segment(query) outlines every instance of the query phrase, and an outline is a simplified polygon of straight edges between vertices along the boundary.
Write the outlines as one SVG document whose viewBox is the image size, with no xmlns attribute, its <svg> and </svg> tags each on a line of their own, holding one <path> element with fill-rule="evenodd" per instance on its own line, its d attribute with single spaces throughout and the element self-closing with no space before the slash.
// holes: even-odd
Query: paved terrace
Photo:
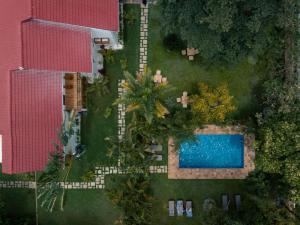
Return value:
<svg viewBox="0 0 300 225">
<path fill-rule="evenodd" d="M 168 178 L 171 179 L 245 179 L 251 171 L 255 170 L 254 159 L 254 149 L 253 151 L 254 135 L 244 133 L 243 128 L 236 126 L 219 127 L 214 125 L 208 125 L 203 129 L 196 129 L 194 134 L 240 134 L 244 135 L 244 168 L 233 168 L 229 169 L 217 168 L 218 169 L 211 168 L 207 169 L 195 168 L 187 169 L 189 168 L 179 168 L 179 160 L 178 155 L 174 147 L 174 143 L 172 138 L 169 139 L 168 146 Z"/>
</svg>

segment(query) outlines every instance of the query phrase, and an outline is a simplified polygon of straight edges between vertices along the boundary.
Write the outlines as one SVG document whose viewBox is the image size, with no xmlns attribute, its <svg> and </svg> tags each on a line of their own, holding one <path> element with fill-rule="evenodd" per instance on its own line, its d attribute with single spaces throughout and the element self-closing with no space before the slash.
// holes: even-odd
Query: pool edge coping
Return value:
<svg viewBox="0 0 300 225">
<path fill-rule="evenodd" d="M 222 127 L 214 125 L 206 125 L 203 129 L 199 128 L 195 130 L 194 134 L 240 134 L 244 136 L 244 168 L 179 168 L 179 164 L 178 151 L 175 150 L 174 145 L 174 141 L 172 137 L 169 138 L 168 143 L 168 179 L 245 179 L 251 171 L 255 170 L 254 159 L 254 153 L 253 144 L 255 140 L 255 135 L 251 134 L 244 133 L 245 127 L 237 126 L 228 126 Z"/>
</svg>

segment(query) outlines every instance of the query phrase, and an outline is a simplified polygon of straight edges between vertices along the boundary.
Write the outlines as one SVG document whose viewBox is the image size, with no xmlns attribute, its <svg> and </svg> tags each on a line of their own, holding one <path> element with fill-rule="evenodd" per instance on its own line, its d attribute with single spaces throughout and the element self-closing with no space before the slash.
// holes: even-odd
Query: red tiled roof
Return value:
<svg viewBox="0 0 300 225">
<path fill-rule="evenodd" d="M 59 143 L 57 136 L 63 120 L 62 111 L 62 72 L 54 72 L 33 70 L 11 71 L 11 115 L 12 121 L 11 125 L 12 129 L 12 151 L 13 159 L 10 171 L 6 171 L 4 172 L 17 173 L 43 170 L 47 162 L 48 158 L 49 152 L 54 150 L 53 143 Z"/>
<path fill-rule="evenodd" d="M 2 157 L 3 161 L 2 166 L 2 172 L 8 173 L 12 171 L 12 162 L 13 158 L 12 153 L 11 130 L 10 101 L 10 75 L 9 71 L 17 68 L 22 65 L 21 56 L 21 34 L 20 21 L 30 18 L 31 14 L 31 7 L 30 0 L 0 0 L 0 32 L 1 36 L 0 45 L 0 116 L 0 135 L 2 135 Z"/>
<path fill-rule="evenodd" d="M 72 72 L 92 72 L 91 35 L 88 29 L 84 29 L 72 26 L 61 26 L 34 21 L 30 21 L 22 24 L 23 66 L 25 68 L 31 68 L 45 70 L 52 70 Z"/>
<path fill-rule="evenodd" d="M 71 24 L 102 29 L 114 31 L 118 31 L 119 25 L 119 11 L 118 0 L 32 0 L 32 10 L 33 18 Z"/>
<path fill-rule="evenodd" d="M 62 95 L 58 79 L 58 72 L 42 72 L 38 70 L 61 70 L 71 72 L 90 72 L 92 68 L 91 57 L 90 34 L 81 27 L 79 31 L 69 24 L 118 31 L 118 0 L 0 0 L 0 107 L 0 135 L 2 135 L 2 173 L 16 173 L 30 171 L 41 170 L 47 161 L 48 151 L 52 150 L 51 142 L 55 139 L 57 128 L 62 121 L 61 100 L 57 98 Z M 49 21 L 47 26 L 44 22 L 28 21 L 33 18 Z M 21 66 L 32 70 L 14 71 Z M 61 26 L 55 25 L 51 21 L 61 23 Z M 63 26 L 63 23 L 68 23 L 68 26 Z"/>
</svg>

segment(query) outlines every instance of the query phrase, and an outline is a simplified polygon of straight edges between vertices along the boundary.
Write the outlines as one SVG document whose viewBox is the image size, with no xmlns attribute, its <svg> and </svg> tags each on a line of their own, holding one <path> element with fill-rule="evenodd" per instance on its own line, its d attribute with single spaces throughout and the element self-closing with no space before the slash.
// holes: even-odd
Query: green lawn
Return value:
<svg viewBox="0 0 300 225">
<path fill-rule="evenodd" d="M 148 49 L 149 67 L 154 71 L 159 68 L 164 76 L 166 75 L 172 86 L 176 87 L 177 91 L 177 94 L 185 90 L 192 92 L 200 81 L 213 86 L 225 83 L 229 85 L 230 92 L 234 97 L 238 110 L 235 116 L 239 119 L 246 119 L 251 113 L 255 112 L 256 102 L 254 94 L 254 89 L 262 77 L 262 73 L 257 71 L 256 67 L 248 63 L 246 59 L 234 67 L 230 68 L 220 65 L 209 65 L 201 59 L 201 54 L 196 56 L 194 61 L 190 61 L 185 57 L 181 55 L 179 51 L 175 52 L 168 51 L 163 45 L 163 34 L 161 30 L 161 14 L 160 5 L 151 6 L 149 13 L 149 51 Z"/>
<path fill-rule="evenodd" d="M 111 165 L 116 163 L 116 157 L 111 159 L 106 156 L 106 145 L 104 138 L 112 135 L 117 136 L 117 107 L 114 105 L 112 115 L 107 119 L 104 118 L 103 114 L 106 107 L 111 107 L 113 102 L 117 97 L 117 80 L 123 77 L 120 61 L 122 59 L 127 59 L 128 63 L 128 69 L 131 73 L 135 73 L 138 69 L 139 40 L 140 6 L 136 5 L 126 5 L 124 9 L 126 13 L 130 11 L 135 15 L 136 19 L 132 25 L 125 21 L 124 39 L 125 45 L 125 49 L 115 52 L 114 62 L 110 62 L 105 65 L 107 75 L 110 82 L 109 86 L 110 90 L 110 94 L 97 100 L 103 110 L 96 110 L 92 107 L 88 105 L 88 113 L 86 117 L 83 117 L 82 128 L 82 143 L 87 146 L 87 150 L 80 160 L 75 160 L 73 166 L 70 176 L 70 180 L 77 180 L 85 173 L 89 170 L 94 170 L 95 165 Z M 88 98 L 93 98 L 93 96 L 88 96 Z"/>
<path fill-rule="evenodd" d="M 42 209 L 40 209 L 40 218 L 39 220 L 41 225 L 84 225 L 82 224 L 95 225 L 114 224 L 114 222 L 119 216 L 119 212 L 111 203 L 105 195 L 104 191 L 98 190 L 68 190 L 67 192 L 65 206 L 63 212 L 57 211 L 50 213 L 46 212 Z"/>
<path fill-rule="evenodd" d="M 119 216 L 119 210 L 115 208 L 107 198 L 104 191 L 96 190 L 68 190 L 66 193 L 65 206 L 63 212 L 57 210 L 51 213 L 46 212 L 43 208 L 39 208 L 39 225 L 81 225 L 85 224 L 92 225 L 99 225 L 114 224 L 114 222 Z M 35 210 L 34 191 L 21 189 L 7 190 L 3 189 L 0 190 L 0 194 L 6 205 L 7 211 L 10 217 L 14 218 L 21 217 L 32 218 L 35 222 Z"/>
<path fill-rule="evenodd" d="M 35 221 L 35 209 L 34 192 L 33 190 L 25 189 L 0 189 L 0 193 L 1 199 L 5 204 L 5 208 L 10 218 L 30 218 Z"/>
<path fill-rule="evenodd" d="M 153 224 L 159 224 L 170 225 L 174 224 L 179 225 L 205 225 L 205 223 L 201 223 L 202 219 L 203 211 L 203 201 L 208 198 L 211 198 L 215 200 L 218 207 L 221 207 L 221 195 L 225 193 L 229 194 L 232 202 L 233 195 L 239 193 L 243 198 L 244 182 L 241 180 L 168 180 L 166 175 L 152 175 L 152 185 L 154 197 L 153 204 Z M 168 199 L 177 200 L 193 200 L 193 218 L 179 217 L 168 217 Z M 234 211 L 232 203 L 230 206 L 230 211 Z"/>
</svg>

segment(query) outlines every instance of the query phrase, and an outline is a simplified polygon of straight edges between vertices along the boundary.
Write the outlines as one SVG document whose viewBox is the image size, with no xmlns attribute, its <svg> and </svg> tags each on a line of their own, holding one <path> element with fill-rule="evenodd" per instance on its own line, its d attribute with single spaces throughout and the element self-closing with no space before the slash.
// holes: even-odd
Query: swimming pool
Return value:
<svg viewBox="0 0 300 225">
<path fill-rule="evenodd" d="M 243 168 L 244 164 L 244 140 L 243 135 L 235 134 L 232 135 L 228 134 L 210 134 L 208 135 L 200 134 L 196 136 L 196 141 L 187 141 L 182 143 L 180 147 L 179 156 L 179 167 L 182 168 Z"/>
</svg>

